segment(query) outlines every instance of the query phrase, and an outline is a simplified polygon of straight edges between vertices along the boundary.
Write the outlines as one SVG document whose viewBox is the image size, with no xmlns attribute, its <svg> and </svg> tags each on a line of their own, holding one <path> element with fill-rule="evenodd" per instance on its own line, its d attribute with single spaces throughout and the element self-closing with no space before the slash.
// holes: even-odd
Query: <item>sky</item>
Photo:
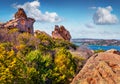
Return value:
<svg viewBox="0 0 120 84">
<path fill-rule="evenodd" d="M 25 11 L 28 17 L 31 17 L 35 19 L 36 21 L 34 24 L 34 29 L 44 31 L 51 35 L 51 33 L 54 29 L 54 26 L 57 25 L 63 25 L 70 33 L 73 39 L 74 38 L 88 38 L 107 39 L 120 39 L 120 0 L 3 0 L 1 1 L 0 2 L 0 22 L 6 22 L 13 18 L 14 15 L 18 8 L 23 8 Z"/>
</svg>

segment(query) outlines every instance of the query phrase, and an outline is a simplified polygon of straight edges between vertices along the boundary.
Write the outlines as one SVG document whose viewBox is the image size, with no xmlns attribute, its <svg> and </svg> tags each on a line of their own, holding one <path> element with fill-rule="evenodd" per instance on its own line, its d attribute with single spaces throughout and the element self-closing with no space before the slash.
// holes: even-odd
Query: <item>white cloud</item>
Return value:
<svg viewBox="0 0 120 84">
<path fill-rule="evenodd" d="M 94 24 L 92 23 L 88 23 L 84 25 L 88 28 L 95 28 Z"/>
<path fill-rule="evenodd" d="M 98 8 L 93 17 L 94 23 L 98 25 L 104 25 L 113 24 L 117 24 L 119 21 L 116 15 L 115 15 L 111 13 L 113 10 L 111 6 L 107 6 L 109 7 L 101 8 L 103 7 L 98 7 Z"/>
<path fill-rule="evenodd" d="M 14 4 L 12 5 L 16 8 L 23 8 L 26 12 L 28 16 L 28 17 L 32 17 L 33 18 L 37 21 L 46 22 L 60 22 L 62 20 L 58 15 L 56 12 L 51 12 L 51 13 L 47 11 L 46 11 L 44 15 L 39 8 L 40 6 L 40 2 L 37 0 L 35 0 L 31 2 L 27 2 L 22 5 Z"/>
</svg>

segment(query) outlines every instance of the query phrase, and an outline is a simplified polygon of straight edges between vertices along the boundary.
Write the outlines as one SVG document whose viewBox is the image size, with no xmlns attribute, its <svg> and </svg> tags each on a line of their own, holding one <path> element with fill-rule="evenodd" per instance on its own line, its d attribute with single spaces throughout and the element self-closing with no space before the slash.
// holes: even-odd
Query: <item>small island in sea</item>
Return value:
<svg viewBox="0 0 120 84">
<path fill-rule="evenodd" d="M 83 45 L 93 50 L 97 50 L 102 49 L 103 50 L 116 49 L 120 51 L 120 40 L 114 39 L 93 39 L 85 38 L 82 38 L 78 39 L 72 39 L 71 41 L 77 45 L 79 46 Z"/>
</svg>

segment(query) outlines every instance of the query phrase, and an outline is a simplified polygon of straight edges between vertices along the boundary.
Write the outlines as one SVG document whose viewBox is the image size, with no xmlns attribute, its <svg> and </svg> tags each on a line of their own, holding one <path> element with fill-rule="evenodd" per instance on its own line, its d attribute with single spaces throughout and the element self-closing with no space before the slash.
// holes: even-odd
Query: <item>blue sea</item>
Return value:
<svg viewBox="0 0 120 84">
<path fill-rule="evenodd" d="M 100 50 L 98 49 L 106 50 L 115 49 L 120 51 L 120 46 L 105 46 L 93 45 L 88 45 L 85 47 L 87 47 L 92 50 Z M 79 46 L 82 44 L 80 43 L 74 43 Z"/>
<path fill-rule="evenodd" d="M 105 46 L 93 45 L 88 45 L 87 47 L 90 49 L 95 50 L 99 50 L 100 49 L 104 50 L 115 49 L 120 51 L 120 46 Z"/>
</svg>

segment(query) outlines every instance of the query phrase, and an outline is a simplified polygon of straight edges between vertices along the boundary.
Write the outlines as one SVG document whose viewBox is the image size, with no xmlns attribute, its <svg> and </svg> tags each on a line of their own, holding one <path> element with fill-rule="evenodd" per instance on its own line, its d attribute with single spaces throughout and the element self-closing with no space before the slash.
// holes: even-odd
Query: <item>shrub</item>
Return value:
<svg viewBox="0 0 120 84">
<path fill-rule="evenodd" d="M 43 56 L 42 55 L 39 51 L 40 50 L 34 50 L 36 51 L 32 51 L 26 56 L 28 57 L 26 57 L 29 62 L 29 66 L 28 66 L 31 70 L 29 73 L 30 78 L 31 76 L 31 82 L 32 80 L 34 84 L 44 84 L 46 80 L 50 75 L 52 71 L 50 68 L 50 67 L 52 64 L 52 59 L 49 55 Z"/>
<path fill-rule="evenodd" d="M 54 61 L 55 65 L 54 69 L 53 78 L 54 78 L 53 81 L 54 84 L 61 83 L 66 84 L 70 83 L 70 79 L 72 78 L 75 73 L 76 64 L 75 66 L 74 60 L 70 52 L 68 52 L 65 48 L 61 48 L 56 54 Z"/>
<path fill-rule="evenodd" d="M 105 50 L 100 49 L 98 50 L 94 50 L 94 54 L 95 53 L 105 52 Z"/>
</svg>

